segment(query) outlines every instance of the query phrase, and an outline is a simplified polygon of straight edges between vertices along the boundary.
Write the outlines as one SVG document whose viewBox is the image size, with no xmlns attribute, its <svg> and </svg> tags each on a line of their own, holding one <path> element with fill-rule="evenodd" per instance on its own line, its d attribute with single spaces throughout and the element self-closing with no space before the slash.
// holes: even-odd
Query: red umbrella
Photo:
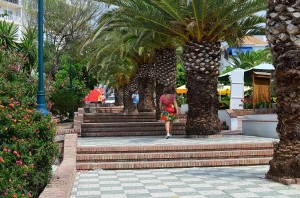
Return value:
<svg viewBox="0 0 300 198">
<path fill-rule="evenodd" d="M 98 102 L 98 98 L 100 94 L 100 91 L 97 89 L 93 89 L 95 90 L 91 90 L 89 94 L 85 97 L 85 101 L 88 102 Z"/>
</svg>

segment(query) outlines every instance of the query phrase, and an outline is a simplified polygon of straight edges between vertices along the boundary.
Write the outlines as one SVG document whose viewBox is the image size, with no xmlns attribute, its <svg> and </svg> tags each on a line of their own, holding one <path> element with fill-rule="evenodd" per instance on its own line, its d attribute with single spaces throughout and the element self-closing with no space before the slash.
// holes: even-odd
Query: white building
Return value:
<svg viewBox="0 0 300 198">
<path fill-rule="evenodd" d="M 18 41 L 21 38 L 23 29 L 23 19 L 22 21 L 23 11 L 22 0 L 0 0 L 0 14 L 6 14 L 8 15 L 4 17 L 0 17 L 0 20 L 4 20 L 8 22 L 13 22 L 15 26 L 18 30 L 17 35 L 18 33 Z"/>
</svg>

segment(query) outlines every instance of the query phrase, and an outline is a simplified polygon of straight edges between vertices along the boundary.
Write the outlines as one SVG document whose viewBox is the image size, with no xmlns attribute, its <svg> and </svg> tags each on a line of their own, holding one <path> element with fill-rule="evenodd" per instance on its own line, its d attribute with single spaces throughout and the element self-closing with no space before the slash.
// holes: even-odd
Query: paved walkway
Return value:
<svg viewBox="0 0 300 198">
<path fill-rule="evenodd" d="M 198 168 L 164 169 L 132 170 L 125 170 L 107 171 L 101 170 L 95 171 L 81 172 L 77 173 L 75 183 L 73 189 L 71 198 L 148 198 L 152 197 L 167 198 L 246 198 L 250 197 L 269 198 L 300 198 L 300 185 L 287 186 L 268 180 L 264 179 L 264 175 L 268 170 L 270 166 L 244 166 L 242 167 L 220 167 Z"/>
<path fill-rule="evenodd" d="M 265 138 L 253 136 L 235 135 L 223 135 L 223 137 L 217 138 L 192 138 L 194 139 L 186 138 L 181 135 L 175 135 L 168 139 L 164 139 L 165 136 L 139 136 L 117 137 L 108 137 L 94 138 L 96 137 L 88 138 L 82 138 L 78 139 L 78 145 L 81 146 L 124 146 L 122 145 L 131 146 L 135 146 L 142 145 L 140 146 L 157 145 L 183 145 L 206 144 L 221 144 L 244 143 L 250 143 L 271 142 L 276 141 L 276 139 L 270 138 Z"/>
</svg>

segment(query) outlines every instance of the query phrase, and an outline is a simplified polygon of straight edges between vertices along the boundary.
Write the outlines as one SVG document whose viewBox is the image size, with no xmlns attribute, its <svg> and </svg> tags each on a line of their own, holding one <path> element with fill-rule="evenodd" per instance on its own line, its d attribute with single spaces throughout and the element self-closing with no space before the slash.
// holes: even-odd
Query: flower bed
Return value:
<svg viewBox="0 0 300 198">
<path fill-rule="evenodd" d="M 58 154 L 58 146 L 54 143 L 55 129 L 55 125 L 50 116 L 43 116 L 35 110 L 36 108 L 35 100 L 36 102 L 37 82 L 26 74 L 19 70 L 26 61 L 21 54 L 6 50 L 2 48 L 0 51 L 0 133 L 1 140 L 0 145 L 0 197 L 37 197 L 42 191 L 51 177 L 51 166 Z"/>
</svg>

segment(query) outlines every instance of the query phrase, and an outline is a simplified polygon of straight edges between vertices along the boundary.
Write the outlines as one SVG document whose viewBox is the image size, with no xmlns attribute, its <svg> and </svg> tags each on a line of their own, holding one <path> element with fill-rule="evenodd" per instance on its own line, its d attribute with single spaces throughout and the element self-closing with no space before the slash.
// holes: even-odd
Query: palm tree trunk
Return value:
<svg viewBox="0 0 300 198">
<path fill-rule="evenodd" d="M 185 44 L 183 56 L 184 64 L 186 70 L 187 84 L 186 84 L 188 91 L 187 96 L 189 107 L 186 126 L 186 132 L 188 137 L 195 137 L 203 135 L 215 135 L 220 133 L 220 121 L 218 117 L 218 94 L 217 89 L 220 60 L 220 47 L 219 43 L 210 43 L 204 41 L 200 43 L 191 41 Z"/>
<path fill-rule="evenodd" d="M 139 92 L 140 100 L 138 106 L 138 111 L 141 112 L 153 112 L 154 110 L 154 100 L 153 96 L 154 92 L 154 79 L 152 78 L 139 78 L 138 80 Z"/>
<path fill-rule="evenodd" d="M 267 36 L 274 61 L 275 71 L 275 77 L 277 101 L 277 111 L 278 119 L 277 132 L 279 135 L 280 139 L 279 143 L 275 145 L 273 158 L 270 162 L 270 169 L 266 176 L 271 178 L 275 177 L 282 178 L 300 178 L 300 105 L 300 91 L 299 87 L 300 81 L 300 38 L 300 32 L 299 27 L 300 25 L 299 16 L 297 21 L 294 14 L 300 14 L 299 1 L 281 1 L 269 1 L 269 9 L 267 13 Z"/>
<path fill-rule="evenodd" d="M 119 88 L 115 90 L 115 106 L 122 106 L 124 105 L 123 98 L 123 91 L 124 87 L 119 87 Z"/>
<path fill-rule="evenodd" d="M 132 95 L 137 88 L 138 88 L 137 83 L 137 78 L 135 77 L 130 80 L 130 82 L 124 87 L 123 96 L 124 105 L 123 112 L 126 113 L 133 113 L 134 111 L 134 106 L 132 102 Z"/>
<path fill-rule="evenodd" d="M 141 63 L 143 64 L 138 64 L 138 89 L 140 98 L 138 106 L 138 111 L 141 112 L 153 112 L 155 108 L 154 105 L 154 96 L 153 98 L 154 92 L 154 72 L 153 63 Z"/>
<path fill-rule="evenodd" d="M 156 104 L 156 118 L 159 119 L 161 114 L 159 106 L 159 101 L 160 97 L 163 93 L 163 89 L 166 87 L 170 86 L 175 87 L 176 85 L 176 49 L 162 48 L 155 51 L 154 61 L 155 69 L 156 89 L 156 98 L 155 96 Z"/>
</svg>

